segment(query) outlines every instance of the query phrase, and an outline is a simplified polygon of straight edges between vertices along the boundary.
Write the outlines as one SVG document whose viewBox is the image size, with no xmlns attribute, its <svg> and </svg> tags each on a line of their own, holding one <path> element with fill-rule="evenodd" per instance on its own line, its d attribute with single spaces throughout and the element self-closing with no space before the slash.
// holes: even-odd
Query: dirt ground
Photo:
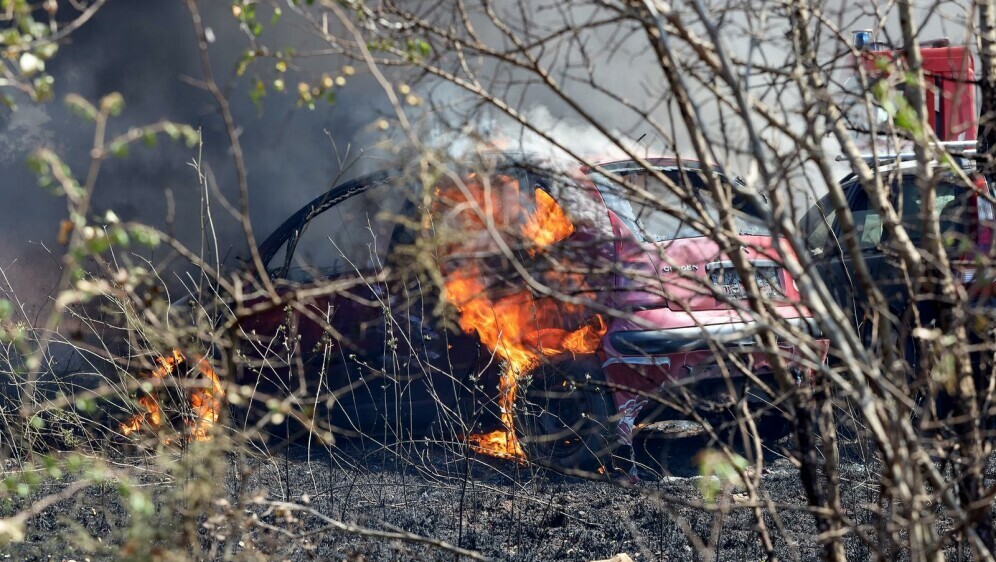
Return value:
<svg viewBox="0 0 996 562">
<path fill-rule="evenodd" d="M 745 495 L 732 493 L 721 500 L 731 506 L 725 513 L 701 509 L 700 477 L 692 473 L 661 478 L 644 470 L 642 482 L 630 487 L 564 476 L 506 461 L 471 455 L 438 444 L 380 446 L 372 443 L 342 442 L 331 452 L 297 446 L 280 454 L 243 461 L 247 478 L 236 484 L 233 469 L 218 478 L 231 491 L 238 485 L 247 490 L 266 490 L 270 499 L 306 502 L 318 512 L 332 518 L 382 530 L 402 530 L 442 540 L 496 560 L 523 561 L 591 561 L 626 553 L 635 561 L 701 559 L 705 550 L 717 560 L 761 560 L 767 558 L 756 531 L 757 523 L 752 510 L 744 507 Z M 115 523 L 121 509 L 112 490 L 93 489 L 60 508 L 56 506 L 29 522 L 26 542 L 0 547 L 0 559 L 27 560 L 112 560 L 112 550 L 98 548 L 87 553 L 62 543 L 52 544 L 52 531 L 69 523 L 100 537 L 101 528 Z M 768 457 L 761 490 L 777 508 L 775 517 L 764 516 L 781 559 L 809 560 L 819 557 L 813 520 L 804 508 L 804 497 L 795 468 L 775 452 Z M 310 537 L 306 546 L 271 535 L 269 543 L 278 545 L 266 554 L 276 560 L 454 560 L 454 555 L 423 545 L 329 530 Z M 875 502 L 873 486 L 860 485 L 870 479 L 863 464 L 850 463 L 843 466 L 844 502 L 858 522 L 866 515 L 859 506 Z M 847 542 L 849 559 L 865 559 L 869 555 L 855 539 Z M 306 516 L 297 524 L 299 529 L 322 527 L 318 518 Z"/>
</svg>

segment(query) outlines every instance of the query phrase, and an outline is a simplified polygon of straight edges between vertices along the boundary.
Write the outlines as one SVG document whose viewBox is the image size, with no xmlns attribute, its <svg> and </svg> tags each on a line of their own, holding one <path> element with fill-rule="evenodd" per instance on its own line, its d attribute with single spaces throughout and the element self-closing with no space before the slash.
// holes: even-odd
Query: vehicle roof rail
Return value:
<svg viewBox="0 0 996 562">
<path fill-rule="evenodd" d="M 949 141 L 934 143 L 930 145 L 936 148 L 943 148 L 949 153 L 958 156 L 970 156 L 976 154 L 977 141 Z M 867 163 L 877 162 L 907 161 L 915 159 L 916 156 L 914 152 L 897 153 L 861 154 L 859 157 Z M 841 154 L 834 159 L 839 162 L 847 161 L 847 157 Z"/>
</svg>

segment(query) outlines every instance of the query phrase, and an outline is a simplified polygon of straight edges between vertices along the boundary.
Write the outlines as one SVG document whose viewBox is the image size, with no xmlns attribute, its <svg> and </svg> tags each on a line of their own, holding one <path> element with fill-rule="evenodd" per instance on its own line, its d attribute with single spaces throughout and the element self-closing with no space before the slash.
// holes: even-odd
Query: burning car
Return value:
<svg viewBox="0 0 996 562">
<path fill-rule="evenodd" d="M 510 458 L 528 459 L 562 470 L 600 468 L 619 444 L 631 445 L 635 429 L 658 430 L 662 420 L 688 418 L 690 409 L 707 421 L 725 419 L 742 399 L 775 411 L 785 389 L 773 381 L 772 355 L 783 359 L 799 385 L 826 351 L 808 357 L 785 337 L 767 354 L 753 344 L 757 326 L 745 302 L 759 296 L 789 330 L 810 331 L 811 321 L 788 274 L 778 263 L 792 252 L 763 226 L 758 200 L 731 189 L 736 246 L 753 273 L 753 294 L 746 289 L 730 255 L 712 234 L 721 213 L 706 179 L 711 174 L 725 190 L 735 187 L 718 169 L 705 171 L 693 163 L 671 159 L 651 160 L 649 169 L 633 162 L 616 162 L 589 171 L 576 166 L 555 167 L 534 159 L 500 155 L 428 173 L 378 172 L 334 187 L 294 214 L 260 245 L 260 253 L 277 288 L 307 298 L 305 306 L 261 313 L 243 323 L 244 332 L 255 335 L 252 355 L 272 357 L 252 382 L 277 391 L 309 398 L 339 431 L 377 436 L 455 435 L 477 451 Z"/>
</svg>

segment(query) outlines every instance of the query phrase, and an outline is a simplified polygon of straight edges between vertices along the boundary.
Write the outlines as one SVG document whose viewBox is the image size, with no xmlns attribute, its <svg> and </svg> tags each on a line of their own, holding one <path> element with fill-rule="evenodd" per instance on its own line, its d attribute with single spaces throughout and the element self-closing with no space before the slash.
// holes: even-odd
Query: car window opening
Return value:
<svg viewBox="0 0 996 562">
<path fill-rule="evenodd" d="M 468 241 L 478 237 L 481 248 L 494 248 L 485 239 L 493 235 L 493 227 L 514 247 L 523 247 L 531 253 L 564 241 L 575 233 L 577 224 L 570 208 L 577 197 L 570 197 L 570 182 L 542 177 L 514 167 L 485 175 L 465 172 L 458 180 L 443 176 L 432 188 L 433 197 L 426 226 L 461 241 L 460 246 L 468 248 Z M 395 183 L 381 183 L 319 209 L 290 232 L 287 239 L 270 258 L 267 267 L 273 277 L 298 282 L 306 282 L 353 273 L 369 273 L 382 268 L 399 242 L 411 238 L 398 232 L 409 228 L 398 220 L 403 216 L 413 215 L 417 208 L 411 195 L 415 191 Z"/>
<path fill-rule="evenodd" d="M 398 218 L 405 208 L 408 192 L 394 185 L 380 184 L 339 202 L 305 219 L 270 260 L 268 267 L 273 274 L 291 281 L 304 282 L 356 272 L 369 273 L 383 267 L 386 261 L 388 247 L 398 225 Z"/>
</svg>

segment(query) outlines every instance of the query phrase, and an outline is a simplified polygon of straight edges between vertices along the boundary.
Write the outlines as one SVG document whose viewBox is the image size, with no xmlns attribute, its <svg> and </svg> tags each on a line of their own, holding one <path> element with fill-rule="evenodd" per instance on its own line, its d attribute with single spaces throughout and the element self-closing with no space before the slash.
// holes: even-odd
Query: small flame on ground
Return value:
<svg viewBox="0 0 996 562">
<path fill-rule="evenodd" d="M 205 441 L 210 439 L 210 432 L 219 419 L 224 392 L 219 378 L 208 362 L 203 358 L 198 358 L 196 364 L 198 371 L 211 383 L 210 388 L 200 387 L 191 389 L 189 396 L 193 420 L 184 420 L 187 427 L 187 439 L 195 441 Z M 127 436 L 145 426 L 156 429 L 163 424 L 163 415 L 158 400 L 150 393 L 139 398 L 138 402 L 145 410 L 120 425 L 121 433 Z M 172 349 L 172 356 L 159 357 L 155 360 L 160 364 L 147 376 L 152 379 L 161 380 L 172 374 L 185 361 L 185 357 L 176 349 Z"/>
</svg>

